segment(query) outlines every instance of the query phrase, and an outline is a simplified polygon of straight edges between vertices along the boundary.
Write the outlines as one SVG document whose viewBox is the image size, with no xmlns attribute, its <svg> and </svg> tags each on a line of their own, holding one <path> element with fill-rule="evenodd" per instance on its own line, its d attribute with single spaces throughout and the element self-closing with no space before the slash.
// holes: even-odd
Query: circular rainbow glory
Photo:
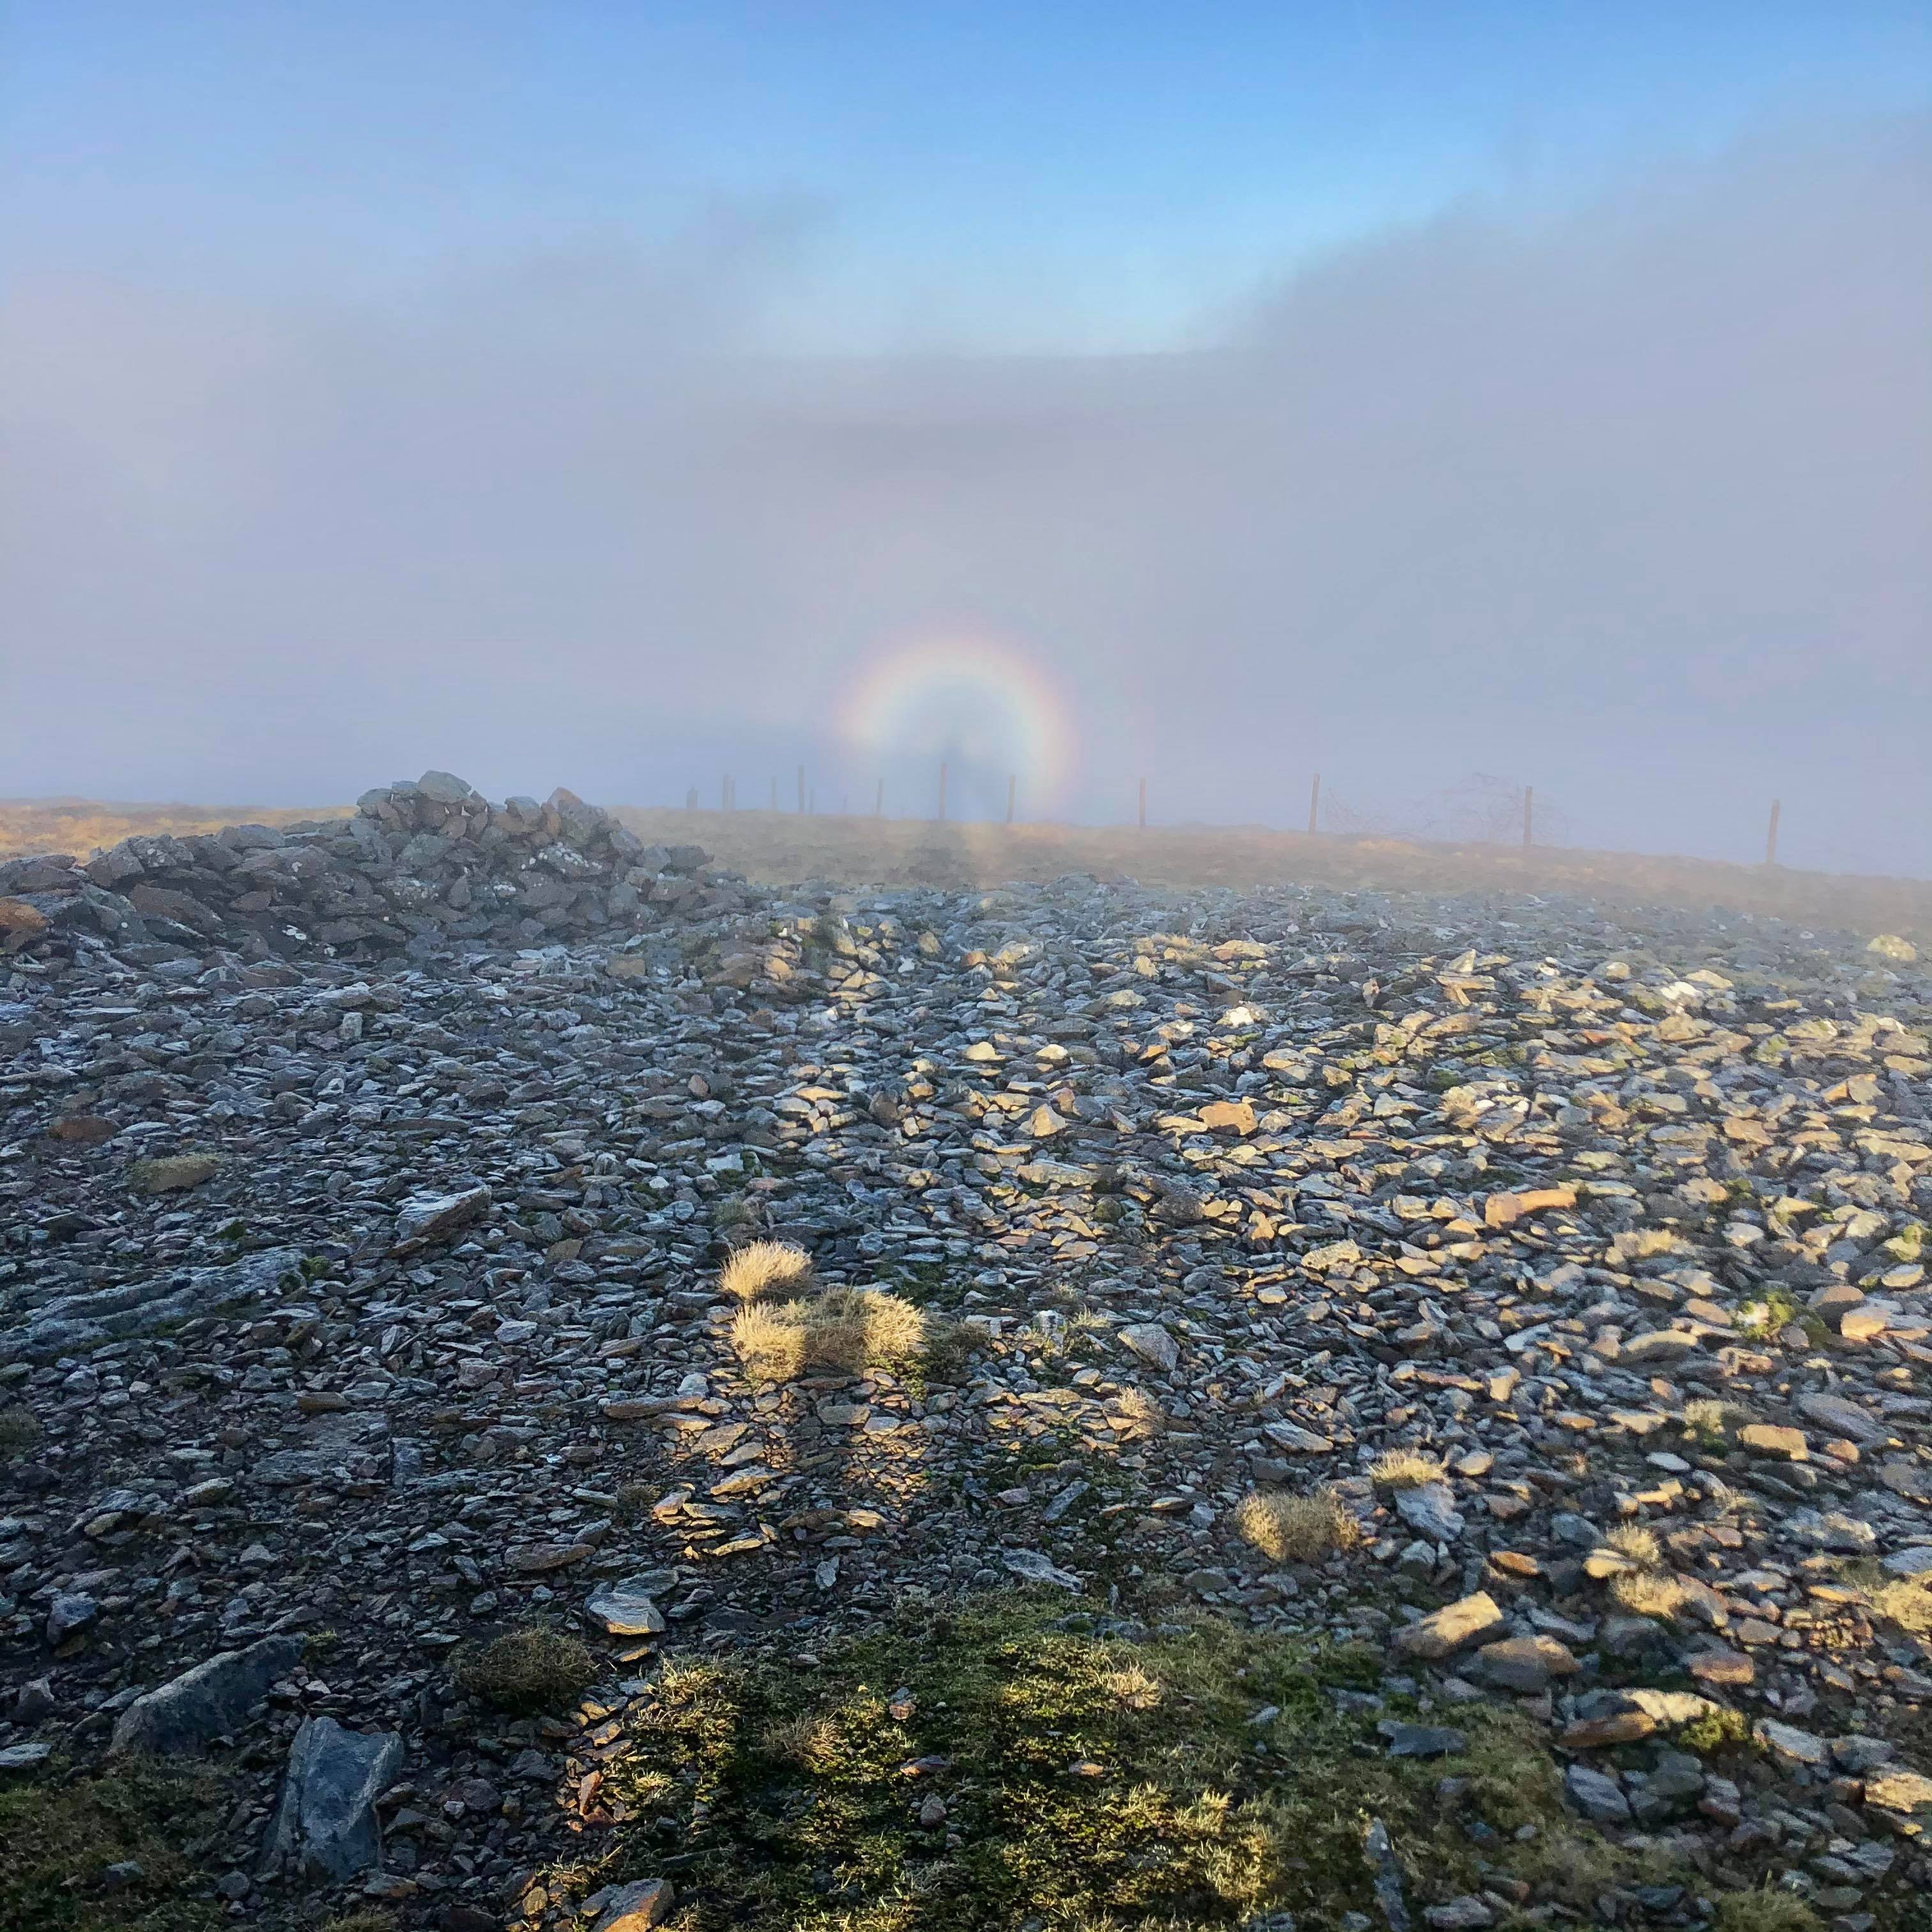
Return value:
<svg viewBox="0 0 1932 1932">
<path fill-rule="evenodd" d="M 884 761 L 955 760 L 962 769 L 998 775 L 1003 793 L 1006 775 L 1016 774 L 1036 811 L 1052 802 L 1072 774 L 1075 741 L 1068 709 L 1056 685 L 1036 659 L 1001 640 L 953 637 L 918 641 L 884 654 L 863 670 L 841 710 L 842 734 L 853 749 Z"/>
</svg>

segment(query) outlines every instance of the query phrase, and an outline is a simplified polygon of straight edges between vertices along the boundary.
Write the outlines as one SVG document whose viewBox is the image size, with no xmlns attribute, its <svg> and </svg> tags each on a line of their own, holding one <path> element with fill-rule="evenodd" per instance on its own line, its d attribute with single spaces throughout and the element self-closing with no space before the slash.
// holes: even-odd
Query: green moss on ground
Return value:
<svg viewBox="0 0 1932 1932">
<path fill-rule="evenodd" d="M 1310 1932 L 1376 1906 L 1362 1841 L 1372 1819 L 1387 1823 L 1419 1907 L 1485 1883 L 1467 1824 L 1480 1818 L 1499 1837 L 1488 1842 L 1502 1869 L 1585 1905 L 1608 1884 L 1636 1876 L 1632 1861 L 1564 1814 L 1556 1770 L 1534 1730 L 1508 1712 L 1478 1708 L 1455 1714 L 1467 1750 L 1430 1763 L 1389 1759 L 1370 1715 L 1338 1712 L 1330 1689 L 1364 1682 L 1362 1654 L 1203 1623 L 1126 1640 L 1058 1598 L 1031 1592 L 992 1595 L 946 1612 L 908 1605 L 869 1635 L 827 1649 L 815 1667 L 672 1659 L 603 1773 L 604 1853 L 538 1881 L 548 1900 L 584 1898 L 603 1885 L 674 1871 L 681 1932 L 1013 1932 L 1029 1924 L 1073 1932 L 1144 1925 L 1173 1932 L 1237 1925 L 1256 1913 L 1289 1910 Z"/>
<path fill-rule="evenodd" d="M 13 1782 L 0 1789 L 0 1932 L 204 1932 L 224 1922 L 223 1912 L 212 1895 L 202 1897 L 206 1880 L 185 1850 L 208 1826 L 211 1780 L 135 1762 L 92 1776 L 52 1762 L 31 1782 Z"/>
</svg>

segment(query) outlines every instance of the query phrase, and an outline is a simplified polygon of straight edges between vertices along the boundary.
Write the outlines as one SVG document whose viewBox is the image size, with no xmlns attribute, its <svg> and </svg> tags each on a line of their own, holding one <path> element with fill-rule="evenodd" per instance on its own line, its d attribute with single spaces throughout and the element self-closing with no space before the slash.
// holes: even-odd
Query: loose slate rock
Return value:
<svg viewBox="0 0 1932 1932">
<path fill-rule="evenodd" d="M 1506 1622 L 1499 1606 L 1486 1592 L 1478 1592 L 1443 1606 L 1395 1633 L 1394 1646 L 1403 1654 L 1426 1661 L 1436 1660 L 1497 1634 Z"/>
<path fill-rule="evenodd" d="M 590 1622 L 614 1636 L 634 1637 L 659 1634 L 667 1628 L 664 1618 L 642 1580 L 634 1578 L 600 1586 L 590 1594 L 585 1606 L 585 1616 Z"/>
<path fill-rule="evenodd" d="M 676 1904 L 675 1889 L 670 1880 L 661 1878 L 638 1881 L 619 1888 L 608 1896 L 596 1932 L 646 1932 L 664 1922 Z"/>
<path fill-rule="evenodd" d="M 404 1759 L 404 1742 L 396 1733 L 359 1733 L 346 1730 L 330 1717 L 306 1719 L 292 1742 L 281 1800 L 268 1832 L 267 1852 L 310 1878 L 339 1882 L 380 1863 L 381 1833 L 375 1808 L 377 1798 L 394 1781 Z"/>
<path fill-rule="evenodd" d="M 116 1753 L 142 1752 L 158 1756 L 199 1754 L 214 1738 L 236 1732 L 272 1684 L 302 1660 L 306 1642 L 299 1635 L 267 1636 L 241 1650 L 218 1653 L 163 1686 L 134 1700 L 116 1720 L 110 1746 Z"/>
</svg>

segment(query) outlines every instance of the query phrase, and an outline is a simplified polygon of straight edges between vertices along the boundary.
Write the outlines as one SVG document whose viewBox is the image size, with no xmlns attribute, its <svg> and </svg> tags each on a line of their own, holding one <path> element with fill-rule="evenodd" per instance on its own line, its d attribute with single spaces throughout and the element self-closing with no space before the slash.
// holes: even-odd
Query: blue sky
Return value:
<svg viewBox="0 0 1932 1932">
<path fill-rule="evenodd" d="M 16 265 L 76 267 L 188 286 L 378 295 L 520 250 L 656 242 L 722 203 L 790 248 L 791 274 L 769 334 L 799 347 L 1156 348 L 1190 340 L 1309 256 L 1473 199 L 1561 204 L 1637 164 L 1707 153 L 1766 123 L 1922 106 L 1932 92 L 1932 14 L 1922 5 L 1786 0 L 1333 0 L 1328 4 L 900 4 L 718 0 L 696 4 L 329 1 L 262 4 L 14 0 L 4 16 L 5 237 Z"/>
</svg>

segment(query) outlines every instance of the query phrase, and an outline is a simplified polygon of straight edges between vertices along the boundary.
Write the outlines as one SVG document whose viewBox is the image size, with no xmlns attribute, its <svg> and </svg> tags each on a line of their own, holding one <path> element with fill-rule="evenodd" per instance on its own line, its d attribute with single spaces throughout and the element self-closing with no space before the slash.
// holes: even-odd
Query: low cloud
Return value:
<svg viewBox="0 0 1932 1932">
<path fill-rule="evenodd" d="M 819 239 L 795 212 L 713 213 L 657 256 L 602 247 L 446 278 L 387 308 L 273 304 L 20 270 L 1 336 L 8 790 L 304 802 L 442 764 L 498 792 L 565 782 L 605 799 L 668 802 L 731 770 L 746 804 L 803 760 L 826 805 L 869 802 L 878 765 L 839 742 L 832 724 L 850 681 L 895 644 L 952 632 L 989 635 L 1034 656 L 1077 716 L 1077 760 L 1058 802 L 1075 815 L 1126 818 L 1143 773 L 1158 818 L 1297 822 L 1312 771 L 1364 812 L 1411 818 L 1471 771 L 1535 784 L 1581 842 L 1750 856 L 1777 794 L 1792 862 L 1932 872 L 1932 782 L 1920 748 L 1931 684 L 1932 122 L 1910 119 L 1767 136 L 1717 159 L 1658 167 L 1563 213 L 1471 206 L 1288 275 L 1193 351 L 1140 357 L 796 357 L 784 352 L 788 278 Z M 905 746 L 890 776 L 912 802 L 926 747 Z"/>
</svg>

